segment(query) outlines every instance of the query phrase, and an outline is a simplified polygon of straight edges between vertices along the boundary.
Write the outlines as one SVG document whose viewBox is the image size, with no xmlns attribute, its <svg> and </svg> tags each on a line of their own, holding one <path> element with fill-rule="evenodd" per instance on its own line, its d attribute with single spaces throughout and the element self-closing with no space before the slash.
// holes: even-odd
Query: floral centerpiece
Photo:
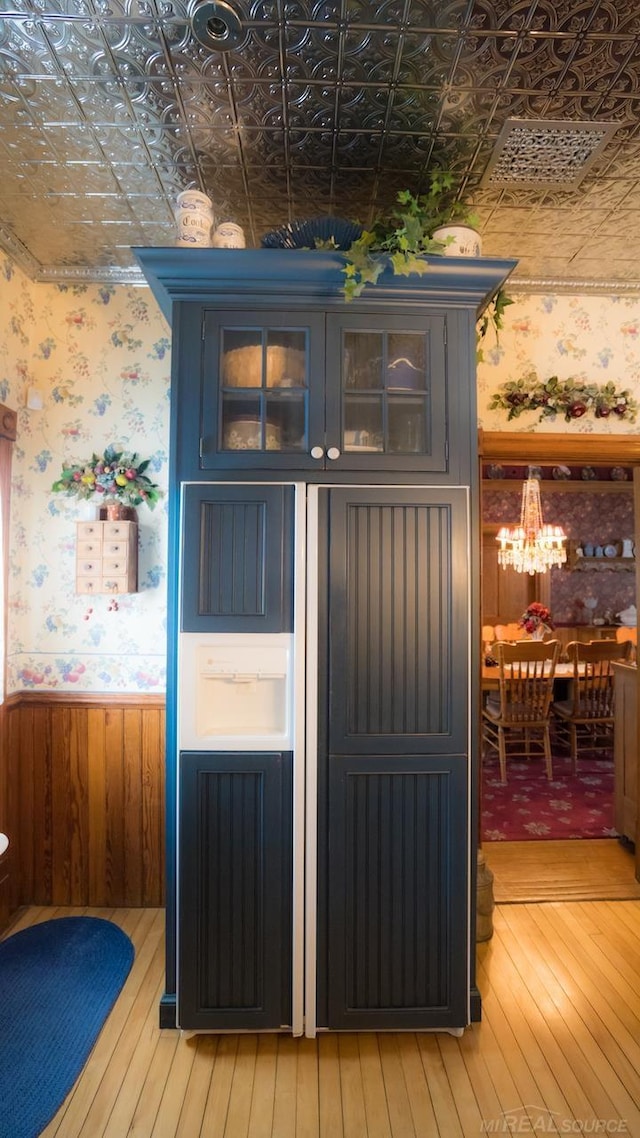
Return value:
<svg viewBox="0 0 640 1138">
<path fill-rule="evenodd" d="M 150 460 L 141 460 L 137 454 L 117 450 L 110 444 L 101 456 L 94 453 L 90 460 L 63 466 L 61 476 L 52 484 L 52 490 L 85 500 L 100 498 L 106 506 L 111 503 L 133 508 L 145 502 L 153 510 L 162 492 L 146 473 Z"/>
<path fill-rule="evenodd" d="M 549 608 L 538 602 L 532 602 L 526 609 L 518 621 L 518 627 L 524 628 L 528 634 L 541 638 L 545 632 L 553 631 L 555 626 L 552 620 Z"/>
</svg>

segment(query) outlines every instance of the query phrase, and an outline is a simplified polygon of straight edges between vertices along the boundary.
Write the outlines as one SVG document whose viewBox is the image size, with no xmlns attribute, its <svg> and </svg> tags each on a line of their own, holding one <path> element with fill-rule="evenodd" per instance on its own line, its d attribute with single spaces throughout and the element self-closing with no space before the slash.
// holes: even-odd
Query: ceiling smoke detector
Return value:
<svg viewBox="0 0 640 1138">
<path fill-rule="evenodd" d="M 542 188 L 569 190 L 576 188 L 593 165 L 620 124 L 616 123 L 571 122 L 559 120 L 527 120 L 514 118 L 506 120 L 482 180 L 481 187 Z"/>
<path fill-rule="evenodd" d="M 194 7 L 192 13 L 192 28 L 195 38 L 204 46 L 212 50 L 223 52 L 237 48 L 246 37 L 238 11 L 226 0 L 201 0 Z"/>
</svg>

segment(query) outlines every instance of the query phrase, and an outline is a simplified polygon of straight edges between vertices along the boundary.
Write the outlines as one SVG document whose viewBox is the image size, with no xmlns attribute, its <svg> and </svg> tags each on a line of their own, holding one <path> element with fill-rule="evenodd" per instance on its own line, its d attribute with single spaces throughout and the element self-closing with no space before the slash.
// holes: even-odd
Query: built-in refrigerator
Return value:
<svg viewBox="0 0 640 1138">
<path fill-rule="evenodd" d="M 183 485 L 180 632 L 178 657 L 177 912 L 177 1022 L 184 1030 L 283 1030 L 314 1035 L 318 1028 L 430 1028 L 460 1030 L 470 1019 L 469 834 L 469 697 L 465 656 L 469 652 L 468 491 L 464 488 L 219 484 Z"/>
</svg>

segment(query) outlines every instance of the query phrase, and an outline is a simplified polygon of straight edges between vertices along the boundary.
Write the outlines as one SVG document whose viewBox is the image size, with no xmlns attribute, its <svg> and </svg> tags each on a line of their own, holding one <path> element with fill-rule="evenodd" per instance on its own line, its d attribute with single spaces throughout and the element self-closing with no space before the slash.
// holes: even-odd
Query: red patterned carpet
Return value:
<svg viewBox="0 0 640 1138">
<path fill-rule="evenodd" d="M 571 760 L 562 756 L 553 760 L 553 781 L 547 780 L 541 760 L 507 760 L 507 785 L 500 784 L 497 758 L 484 758 L 481 794 L 482 820 L 482 841 L 496 841 L 543 840 L 616 837 L 613 825 L 613 760 L 606 758 L 579 759 L 577 776 L 573 774 Z"/>
</svg>

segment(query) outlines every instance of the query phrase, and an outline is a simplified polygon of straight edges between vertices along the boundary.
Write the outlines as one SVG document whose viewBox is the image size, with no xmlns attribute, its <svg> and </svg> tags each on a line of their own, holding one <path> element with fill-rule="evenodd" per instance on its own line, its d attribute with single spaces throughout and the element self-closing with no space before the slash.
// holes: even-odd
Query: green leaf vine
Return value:
<svg viewBox="0 0 640 1138">
<path fill-rule="evenodd" d="M 470 206 L 456 197 L 456 186 L 452 173 L 435 168 L 431 173 L 427 192 L 418 196 L 405 189 L 397 193 L 397 203 L 386 218 L 378 221 L 353 242 L 343 255 L 345 259 L 343 292 L 347 301 L 360 295 L 365 287 L 376 283 L 386 264 L 390 264 L 395 275 L 426 274 L 430 265 L 423 259 L 426 254 L 442 255 L 448 241 L 434 240 L 431 233 L 441 225 L 456 223 L 476 226 L 479 220 Z"/>
<path fill-rule="evenodd" d="M 507 294 L 503 287 L 500 287 L 485 309 L 476 326 L 476 359 L 478 363 L 484 362 L 484 345 L 490 326 L 494 329 L 496 345 L 499 345 L 499 337 L 504 325 L 504 315 L 506 308 L 514 303 L 513 299 Z"/>
<path fill-rule="evenodd" d="M 507 419 L 512 420 L 527 412 L 539 412 L 538 422 L 561 414 L 569 422 L 591 412 L 598 419 L 605 419 L 612 415 L 617 418 L 635 422 L 639 405 L 629 389 L 618 390 L 612 381 L 602 384 L 590 383 L 578 377 L 561 380 L 555 375 L 545 380 L 540 380 L 533 369 L 520 378 L 504 382 L 490 400 L 489 409 L 507 410 Z"/>
</svg>

